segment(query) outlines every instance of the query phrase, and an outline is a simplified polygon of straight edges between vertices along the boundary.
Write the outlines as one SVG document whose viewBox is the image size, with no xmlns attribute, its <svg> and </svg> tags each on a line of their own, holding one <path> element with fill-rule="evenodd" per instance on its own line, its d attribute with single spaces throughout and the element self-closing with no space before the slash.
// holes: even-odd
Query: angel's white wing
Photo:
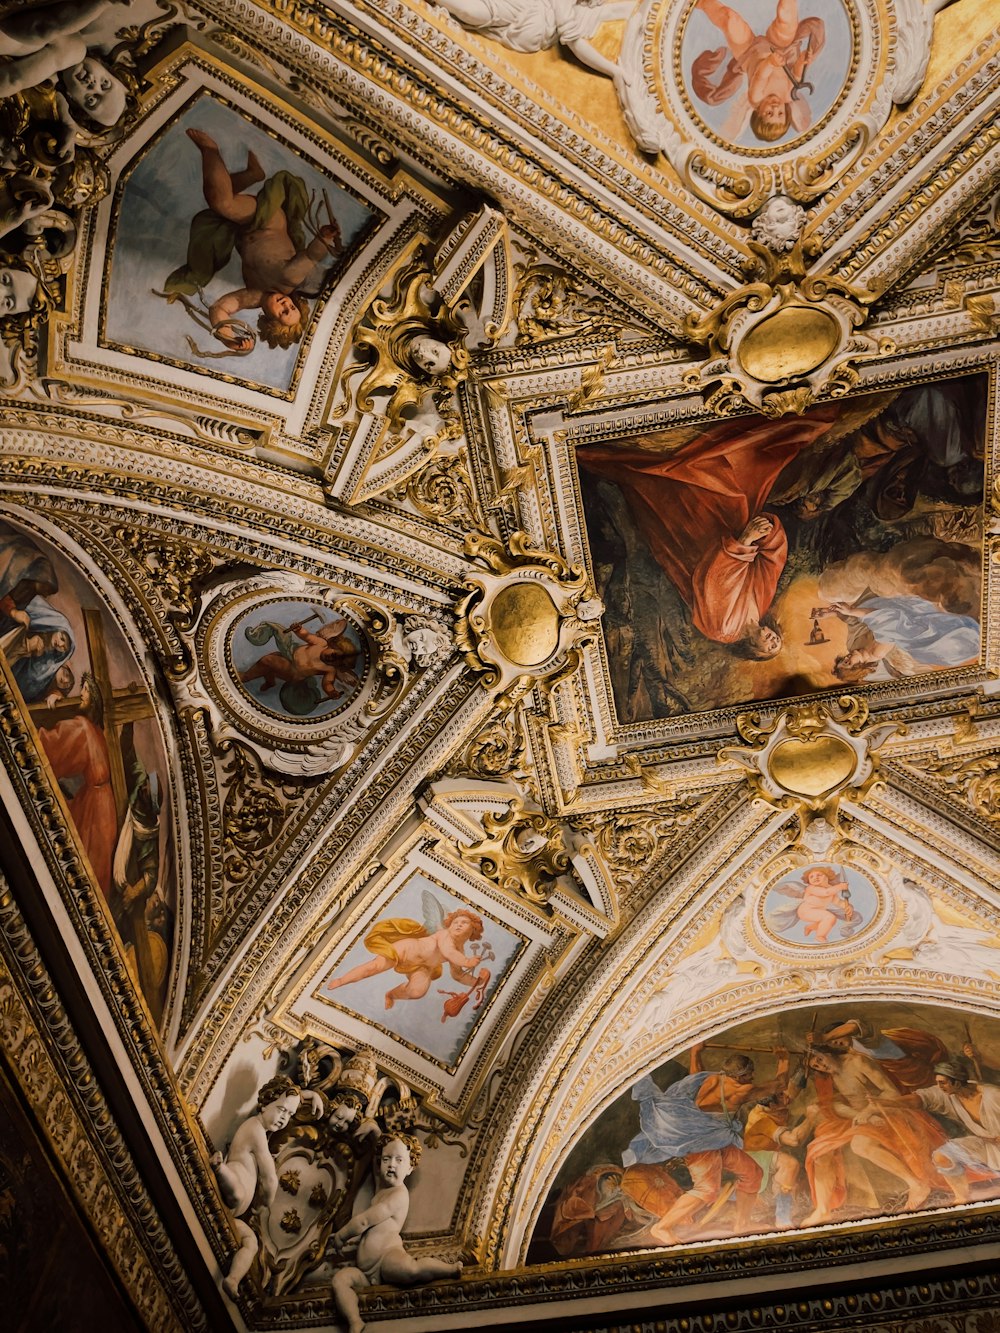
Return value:
<svg viewBox="0 0 1000 1333">
<path fill-rule="evenodd" d="M 802 900 L 805 894 L 805 890 L 803 886 L 794 884 L 788 884 L 784 885 L 775 885 L 773 891 L 783 896 L 798 900 Z"/>
<path fill-rule="evenodd" d="M 446 914 L 439 901 L 429 890 L 425 889 L 421 891 L 421 901 L 424 920 L 424 924 L 429 933 L 433 933 L 442 928 Z"/>
</svg>

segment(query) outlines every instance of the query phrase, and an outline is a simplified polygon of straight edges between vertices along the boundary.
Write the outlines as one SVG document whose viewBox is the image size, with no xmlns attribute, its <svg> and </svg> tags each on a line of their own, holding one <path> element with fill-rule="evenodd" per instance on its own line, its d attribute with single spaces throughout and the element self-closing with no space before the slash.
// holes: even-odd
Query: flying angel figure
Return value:
<svg viewBox="0 0 1000 1333">
<path fill-rule="evenodd" d="M 850 936 L 863 924 L 860 914 L 850 901 L 850 888 L 843 874 L 828 866 L 813 866 L 804 871 L 801 882 L 776 885 L 774 892 L 797 901 L 797 906 L 779 909 L 768 914 L 768 923 L 780 933 L 789 930 L 797 920 L 802 922 L 805 935 L 814 935 L 816 942 L 826 942 L 832 929 L 838 922 L 842 923 L 841 935 Z"/>
<path fill-rule="evenodd" d="M 262 691 L 270 691 L 280 679 L 279 696 L 283 708 L 297 716 L 307 716 L 326 700 L 334 701 L 361 683 L 355 669 L 362 652 L 347 633 L 348 621 L 343 617 L 324 624 L 315 631 L 306 628 L 310 621 L 320 618 L 317 614 L 286 627 L 267 620 L 246 628 L 244 633 L 247 640 L 255 646 L 263 646 L 273 640 L 276 649 L 266 653 L 239 676 L 245 685 L 260 679 Z"/>
<path fill-rule="evenodd" d="M 483 920 L 476 912 L 463 907 L 447 913 L 433 893 L 425 889 L 421 892 L 424 923 L 408 918 L 386 918 L 375 923 L 364 938 L 364 946 L 375 956 L 326 984 L 330 991 L 391 969 L 406 979 L 385 994 L 385 1009 L 390 1010 L 397 1000 L 420 999 L 426 995 L 432 982 L 440 978 L 446 964 L 454 981 L 471 988 L 480 1002 L 491 977 L 490 969 L 479 966 L 483 958 L 475 951 L 464 953 L 465 943 L 483 939 Z"/>
</svg>

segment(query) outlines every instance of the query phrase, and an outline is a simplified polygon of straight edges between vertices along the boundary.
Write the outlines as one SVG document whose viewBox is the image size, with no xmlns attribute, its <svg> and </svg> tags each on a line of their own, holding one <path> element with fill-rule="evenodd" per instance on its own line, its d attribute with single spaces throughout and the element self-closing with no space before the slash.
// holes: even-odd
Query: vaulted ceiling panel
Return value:
<svg viewBox="0 0 1000 1333">
<path fill-rule="evenodd" d="M 993 1329 L 1000 1183 L 1000 832 L 997 543 L 999 38 L 989 0 L 691 0 L 95 3 L 12 7 L 0 19 L 0 397 L 0 745 L 3 810 L 0 1088 L 21 1149 L 0 1150 L 1 1187 L 24 1236 L 45 1229 L 51 1200 L 26 1188 L 25 1154 L 47 1154 L 54 1188 L 95 1237 L 93 1299 L 150 1328 L 462 1328 L 495 1321 L 688 1326 L 911 1329 L 922 1311 L 968 1333 Z M 24 1302 L 39 1301 L 44 1279 L 25 1259 Z"/>
</svg>

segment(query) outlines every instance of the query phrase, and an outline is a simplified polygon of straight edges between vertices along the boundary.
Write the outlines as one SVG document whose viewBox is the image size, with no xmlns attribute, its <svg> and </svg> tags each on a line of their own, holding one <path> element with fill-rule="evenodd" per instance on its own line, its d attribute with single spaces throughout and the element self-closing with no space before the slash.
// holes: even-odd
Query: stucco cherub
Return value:
<svg viewBox="0 0 1000 1333">
<path fill-rule="evenodd" d="M 365 1138 L 380 1133 L 380 1125 L 367 1112 L 366 1099 L 354 1089 L 337 1086 L 328 1092 L 315 1089 L 303 1089 L 301 1094 L 304 1112 L 314 1121 L 324 1124 L 333 1135 L 344 1135 L 363 1143 Z"/>
<path fill-rule="evenodd" d="M 301 1095 L 298 1087 L 287 1077 L 279 1075 L 266 1082 L 259 1091 L 257 1111 L 241 1124 L 234 1135 L 227 1158 L 217 1151 L 211 1159 L 223 1199 L 234 1215 L 234 1224 L 240 1239 L 240 1246 L 233 1258 L 222 1287 L 231 1298 L 236 1298 L 240 1282 L 248 1271 L 258 1249 L 257 1237 L 248 1225 L 239 1219 L 246 1213 L 257 1195 L 266 1206 L 272 1204 L 278 1188 L 277 1175 L 267 1136 L 284 1128 L 298 1109 Z"/>
<path fill-rule="evenodd" d="M 365 1326 L 359 1311 L 358 1294 L 369 1286 L 384 1283 L 407 1287 L 444 1278 L 459 1278 L 463 1266 L 461 1262 L 449 1262 L 431 1257 L 416 1259 L 408 1254 L 402 1244 L 401 1232 L 408 1213 L 409 1193 L 405 1182 L 419 1161 L 421 1149 L 417 1140 L 407 1134 L 386 1134 L 379 1140 L 375 1165 L 377 1188 L 365 1207 L 359 1195 L 352 1218 L 331 1237 L 331 1248 L 340 1256 L 353 1252 L 349 1261 L 334 1273 L 332 1284 L 334 1299 L 339 1312 L 347 1322 L 348 1333 L 361 1333 Z"/>
<path fill-rule="evenodd" d="M 437 0 L 463 27 L 493 39 L 514 51 L 534 53 L 560 45 L 566 47 L 586 67 L 617 82 L 624 82 L 626 77 L 618 65 L 600 52 L 591 41 L 602 24 L 609 21 L 628 19 L 635 8 L 634 0 L 490 0 Z"/>
<path fill-rule="evenodd" d="M 403 649 L 409 660 L 420 669 L 425 669 L 448 658 L 453 650 L 454 645 L 452 636 L 442 623 L 430 617 L 415 615 L 406 618 L 402 634 Z"/>
<path fill-rule="evenodd" d="M 98 43 L 102 17 L 112 7 L 127 7 L 132 0 L 52 0 L 4 14 L 0 23 L 0 98 L 4 102 L 0 140 L 0 163 L 9 173 L 0 192 L 0 236 L 59 203 L 73 204 L 96 194 L 100 172 L 97 164 L 85 159 L 74 165 L 79 137 L 103 138 L 120 123 L 128 107 L 130 75 L 118 61 L 104 55 Z"/>
<path fill-rule="evenodd" d="M 439 400 L 450 393 L 466 373 L 469 358 L 465 342 L 468 330 L 453 308 L 444 303 L 433 289 L 434 275 L 427 261 L 418 257 L 402 267 L 394 277 L 390 296 L 376 298 L 354 332 L 354 343 L 363 359 L 346 367 L 345 378 L 365 371 L 357 391 L 357 406 L 364 412 L 376 410 L 375 393 L 384 390 L 392 391 L 383 409 L 393 432 L 400 431 L 405 410 L 418 407 L 425 396 L 431 393 Z"/>
<path fill-rule="evenodd" d="M 775 194 L 767 200 L 752 222 L 752 233 L 756 242 L 778 253 L 789 251 L 794 247 L 804 227 L 806 218 L 805 210 L 784 194 Z"/>
<path fill-rule="evenodd" d="M 51 281 L 55 276 L 55 264 L 45 262 L 45 257 L 36 249 L 33 255 L 6 258 L 0 257 L 0 389 L 17 384 L 19 377 L 18 361 L 20 357 L 31 350 L 37 340 L 39 325 L 51 303 L 53 291 Z"/>
</svg>

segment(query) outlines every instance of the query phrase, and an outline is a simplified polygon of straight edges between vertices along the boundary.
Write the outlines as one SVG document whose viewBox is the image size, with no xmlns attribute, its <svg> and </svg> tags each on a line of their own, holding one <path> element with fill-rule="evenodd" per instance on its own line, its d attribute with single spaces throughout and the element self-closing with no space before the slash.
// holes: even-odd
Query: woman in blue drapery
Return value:
<svg viewBox="0 0 1000 1333">
<path fill-rule="evenodd" d="M 45 697 L 53 683 L 59 684 L 60 669 L 65 668 L 73 654 L 75 645 L 69 620 L 40 596 L 30 599 L 25 608 L 29 621 L 29 626 L 4 635 L 1 641 L 7 658 L 22 696 L 26 702 L 35 702 Z"/>
<path fill-rule="evenodd" d="M 867 592 L 853 604 L 837 604 L 817 609 L 820 615 L 835 614 L 848 625 L 848 651 L 834 660 L 834 675 L 841 681 L 863 680 L 882 663 L 890 676 L 908 676 L 933 667 L 955 667 L 975 661 L 980 653 L 980 625 L 973 617 L 949 612 L 919 596 L 907 593 L 880 596 Z"/>
</svg>

